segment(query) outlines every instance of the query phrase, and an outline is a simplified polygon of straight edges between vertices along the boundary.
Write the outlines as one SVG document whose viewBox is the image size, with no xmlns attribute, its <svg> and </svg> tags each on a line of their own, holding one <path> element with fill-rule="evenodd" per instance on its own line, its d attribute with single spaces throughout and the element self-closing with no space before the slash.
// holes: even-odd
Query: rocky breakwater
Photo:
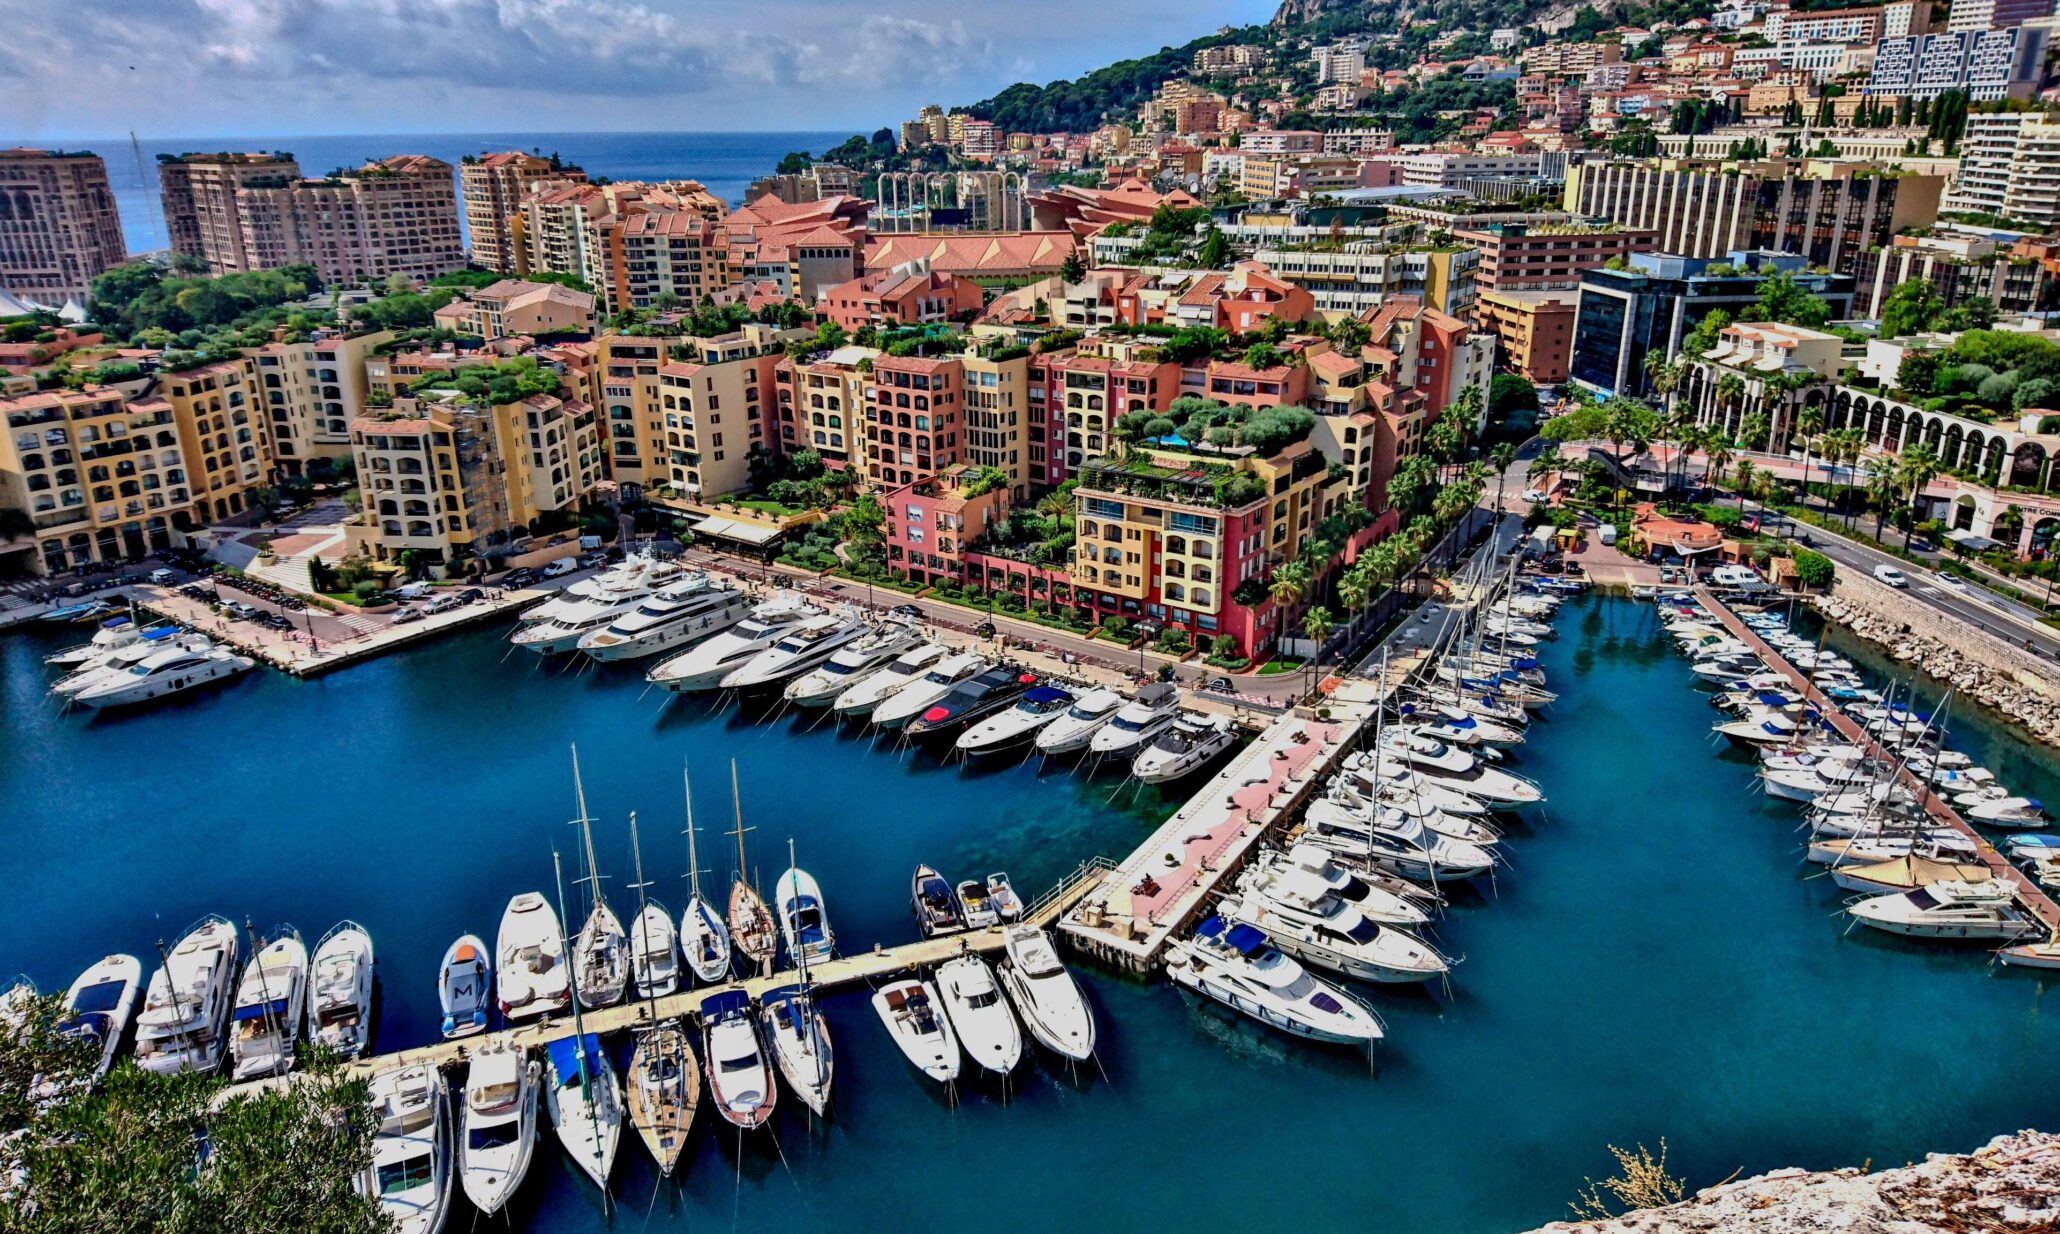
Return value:
<svg viewBox="0 0 2060 1234">
<path fill-rule="evenodd" d="M 1921 1163 L 1869 1173 L 1854 1168 L 1816 1173 L 1792 1168 L 1708 1188 L 1675 1205 L 1633 1211 L 1609 1220 L 1554 1223 L 1530 1234 L 1581 1232 L 1585 1234 L 1878 1234 L 1965 1234 L 1972 1231 L 2014 1234 L 2060 1230 L 2060 1138 L 2033 1131 L 1998 1137 L 1972 1154 L 1933 1154 Z"/>
<path fill-rule="evenodd" d="M 1841 573 L 1831 594 L 1814 600 L 1819 613 L 1886 651 L 1893 659 L 1917 669 L 2004 715 L 2047 744 L 2060 746 L 2060 666 L 1981 629 L 1955 621 L 1893 589 L 1864 578 L 1853 578 Z"/>
</svg>

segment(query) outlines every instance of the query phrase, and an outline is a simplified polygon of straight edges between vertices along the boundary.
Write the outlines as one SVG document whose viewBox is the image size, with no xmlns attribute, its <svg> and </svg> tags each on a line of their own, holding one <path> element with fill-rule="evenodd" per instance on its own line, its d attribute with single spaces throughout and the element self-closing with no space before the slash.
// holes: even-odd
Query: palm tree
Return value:
<svg viewBox="0 0 2060 1234">
<path fill-rule="evenodd" d="M 1897 463 L 1896 476 L 1908 494 L 1909 517 L 1905 526 L 1904 553 L 1909 552 L 1918 512 L 1918 503 L 1924 488 L 1943 470 L 1940 461 L 1925 447 L 1914 447 L 1905 451 Z"/>
<path fill-rule="evenodd" d="M 1370 549 L 1342 573 L 1337 582 L 1336 588 L 1339 600 L 1354 618 L 1365 608 L 1377 586 L 1372 576 Z"/>
<path fill-rule="evenodd" d="M 1796 434 L 1802 438 L 1804 454 L 1804 505 L 1807 506 L 1807 486 L 1812 454 L 1820 444 L 1818 440 L 1824 429 L 1824 420 L 1821 408 L 1813 405 L 1804 407 L 1798 414 L 1796 420 Z"/>
<path fill-rule="evenodd" d="M 1712 427 L 1703 451 L 1706 459 L 1705 476 L 1705 486 L 1711 485 L 1712 480 L 1721 484 L 1725 471 L 1735 456 L 1730 441 Z"/>
<path fill-rule="evenodd" d="M 1752 461 L 1748 459 L 1739 461 L 1736 478 L 1736 489 L 1739 509 L 1742 515 L 1747 494 L 1753 483 L 1753 478 L 1756 468 Z"/>
<path fill-rule="evenodd" d="M 1326 607 L 1319 605 L 1310 609 L 1304 614 L 1301 625 L 1303 633 L 1316 647 L 1312 658 L 1320 665 L 1323 645 L 1335 627 L 1334 617 Z"/>
<path fill-rule="evenodd" d="M 1727 427 L 1729 420 L 1729 413 L 1740 405 L 1746 396 L 1747 390 L 1744 380 L 1736 373 L 1727 373 L 1720 377 L 1715 386 L 1715 395 L 1718 406 L 1724 410 Z"/>
<path fill-rule="evenodd" d="M 1516 460 L 1517 452 L 1514 443 L 1502 442 L 1493 447 L 1489 454 L 1495 475 L 1497 496 L 1496 508 L 1499 513 L 1504 507 L 1504 490 L 1507 471 Z"/>
<path fill-rule="evenodd" d="M 1905 488 L 1892 460 L 1872 469 L 1866 487 L 1867 498 L 1875 505 L 1877 520 L 1874 538 L 1879 541 L 1890 507 L 1902 498 Z"/>
<path fill-rule="evenodd" d="M 1307 566 L 1298 559 L 1284 563 L 1275 569 L 1268 586 L 1269 596 L 1284 609 L 1290 608 L 1301 600 L 1307 589 L 1310 580 Z"/>
<path fill-rule="evenodd" d="M 1061 523 L 1073 512 L 1074 506 L 1070 495 L 1054 489 L 1042 497 L 1036 507 L 1036 513 L 1056 523 Z"/>
</svg>

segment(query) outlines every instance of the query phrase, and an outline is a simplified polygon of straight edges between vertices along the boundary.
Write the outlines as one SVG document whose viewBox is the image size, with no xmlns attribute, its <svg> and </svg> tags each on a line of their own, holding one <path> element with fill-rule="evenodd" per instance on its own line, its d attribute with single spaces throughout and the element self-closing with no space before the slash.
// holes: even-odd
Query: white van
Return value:
<svg viewBox="0 0 2060 1234">
<path fill-rule="evenodd" d="M 1877 580 L 1890 586 L 1899 589 L 1907 587 L 1908 581 L 1904 573 L 1898 568 L 1892 565 L 1884 563 L 1875 567 L 1872 573 Z"/>
</svg>

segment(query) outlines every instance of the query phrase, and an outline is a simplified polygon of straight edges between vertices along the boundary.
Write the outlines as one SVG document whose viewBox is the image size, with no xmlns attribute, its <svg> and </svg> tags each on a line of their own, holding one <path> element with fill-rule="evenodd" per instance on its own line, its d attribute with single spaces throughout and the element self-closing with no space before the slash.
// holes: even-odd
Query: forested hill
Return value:
<svg viewBox="0 0 2060 1234">
<path fill-rule="evenodd" d="M 1133 112 L 1165 79 L 1186 74 L 1198 49 L 1229 43 L 1271 41 L 1266 27 L 1253 27 L 1200 37 L 1179 46 L 1168 46 L 1150 55 L 1117 62 L 1074 79 L 1055 81 L 1042 86 L 1026 83 L 1011 85 L 994 96 L 963 108 L 969 115 L 992 121 L 1004 131 L 1026 132 L 1085 131 L 1098 127 L 1110 112 Z"/>
</svg>

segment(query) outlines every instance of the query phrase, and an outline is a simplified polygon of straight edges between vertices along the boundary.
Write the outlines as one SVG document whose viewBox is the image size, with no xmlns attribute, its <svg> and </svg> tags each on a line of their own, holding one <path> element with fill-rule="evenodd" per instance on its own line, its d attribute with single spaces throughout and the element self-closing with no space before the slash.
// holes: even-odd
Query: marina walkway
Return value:
<svg viewBox="0 0 2060 1234">
<path fill-rule="evenodd" d="M 833 959 L 810 969 L 811 981 L 822 990 L 929 968 L 967 952 L 990 953 L 1002 950 L 1005 939 L 1003 927 L 964 931 Z M 369 1075 L 403 1065 L 430 1064 L 441 1068 L 456 1065 L 488 1044 L 510 1043 L 529 1049 L 575 1034 L 570 1012 L 456 1040 L 446 1040 L 355 1060 L 347 1066 L 348 1073 Z M 1072 874 L 1027 907 L 1021 922 L 1047 928 L 1099 884 L 1111 865 L 1105 860 L 1092 860 L 1077 867 Z M 693 1015 L 708 996 L 727 991 L 742 991 L 755 1000 L 777 987 L 799 984 L 798 972 L 789 970 L 737 980 L 718 986 L 701 986 L 655 1000 L 656 1017 L 661 1020 Z M 580 1014 L 585 1032 L 606 1035 L 650 1022 L 654 1003 L 634 1001 Z M 222 1092 L 222 1099 L 280 1083 L 276 1078 L 232 1086 Z"/>
<path fill-rule="evenodd" d="M 1929 814 L 1939 823 L 1951 828 L 1974 844 L 1977 859 L 1993 876 L 2014 886 L 2019 903 L 2039 920 L 2051 939 L 2060 939 L 2060 906 L 1946 802 L 1905 768 L 1899 768 L 1900 779 L 1919 796 Z M 1762 639 L 1707 588 L 1698 588 L 1695 593 L 1698 601 L 1771 668 L 1786 677 L 1808 702 L 1813 703 L 1843 738 L 1865 750 L 1874 759 L 1893 761 L 1868 731 L 1815 688 L 1813 682 Z"/>
</svg>

